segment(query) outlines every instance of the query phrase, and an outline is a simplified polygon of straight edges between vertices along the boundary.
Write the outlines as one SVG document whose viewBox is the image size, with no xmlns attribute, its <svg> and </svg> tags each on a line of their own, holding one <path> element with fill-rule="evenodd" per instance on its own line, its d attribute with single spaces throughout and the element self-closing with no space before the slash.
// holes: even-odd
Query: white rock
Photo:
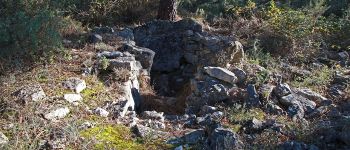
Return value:
<svg viewBox="0 0 350 150">
<path fill-rule="evenodd" d="M 109 113 L 109 112 L 104 109 L 100 108 L 96 108 L 94 111 L 94 113 L 102 117 L 108 117 Z"/>
<path fill-rule="evenodd" d="M 50 113 L 44 115 L 44 119 L 45 118 L 49 120 L 52 120 L 59 119 L 63 118 L 70 113 L 70 110 L 66 107 L 62 108 L 59 108 L 50 112 Z"/>
<path fill-rule="evenodd" d="M 9 141 L 9 140 L 1 131 L 0 133 L 0 146 L 7 144 Z"/>
<path fill-rule="evenodd" d="M 83 100 L 82 96 L 79 94 L 65 94 L 64 97 L 64 99 L 70 103 L 79 102 Z"/>
<path fill-rule="evenodd" d="M 36 102 L 42 100 L 46 97 L 46 95 L 41 86 L 37 84 L 38 85 L 28 85 L 23 87 L 18 91 L 14 94 L 19 98 L 25 103 L 32 101 Z"/>
<path fill-rule="evenodd" d="M 317 93 L 309 89 L 305 88 L 303 89 L 297 89 L 297 92 L 296 93 L 309 99 L 315 101 L 320 102 L 328 100 L 328 99 Z"/>
<path fill-rule="evenodd" d="M 212 77 L 216 78 L 223 81 L 233 84 L 236 84 L 238 81 L 238 79 L 234 73 L 224 68 L 218 67 L 204 67 L 204 71 L 209 75 Z"/>
<path fill-rule="evenodd" d="M 63 86 L 66 88 L 73 90 L 75 90 L 76 93 L 79 93 L 83 91 L 86 87 L 86 82 L 84 80 L 77 78 L 74 77 L 70 78 L 63 82 Z"/>
</svg>

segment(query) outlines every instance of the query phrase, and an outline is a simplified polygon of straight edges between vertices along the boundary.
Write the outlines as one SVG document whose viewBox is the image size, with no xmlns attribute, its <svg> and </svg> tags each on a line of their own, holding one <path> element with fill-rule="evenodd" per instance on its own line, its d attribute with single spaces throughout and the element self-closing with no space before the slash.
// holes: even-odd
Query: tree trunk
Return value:
<svg viewBox="0 0 350 150">
<path fill-rule="evenodd" d="M 167 20 L 174 21 L 176 20 L 176 13 L 177 15 L 176 8 L 176 0 L 160 0 L 159 6 L 158 15 L 157 19 L 163 20 Z"/>
</svg>

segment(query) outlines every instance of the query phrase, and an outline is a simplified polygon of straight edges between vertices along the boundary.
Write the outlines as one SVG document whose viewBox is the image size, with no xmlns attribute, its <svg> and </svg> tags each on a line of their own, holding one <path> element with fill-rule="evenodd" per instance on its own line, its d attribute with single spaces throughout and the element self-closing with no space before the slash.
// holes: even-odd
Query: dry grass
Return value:
<svg viewBox="0 0 350 150">
<path fill-rule="evenodd" d="M 36 63 L 29 68 L 24 68 L 25 64 L 19 67 L 6 68 L 6 72 L 3 72 L 0 78 L 0 98 L 0 130 L 10 139 L 10 143 L 3 149 L 39 149 L 39 144 L 42 140 L 53 141 L 55 140 L 52 134 L 55 129 L 60 129 L 66 140 L 62 142 L 67 148 L 74 149 L 83 149 L 84 142 L 88 142 L 81 139 L 79 135 L 80 130 L 79 126 L 86 121 L 97 123 L 113 123 L 113 121 L 103 118 L 96 117 L 88 112 L 86 107 L 92 108 L 103 105 L 105 101 L 116 99 L 119 95 L 112 91 L 119 88 L 106 86 L 97 76 L 81 76 L 81 66 L 85 61 L 94 59 L 94 50 L 87 44 L 84 49 L 74 49 L 68 52 L 73 59 L 66 59 L 58 56 L 54 63 L 50 64 L 44 64 Z M 76 77 L 86 80 L 88 88 L 83 91 L 82 95 L 84 99 L 83 103 L 77 106 L 73 106 L 62 99 L 63 94 L 72 92 L 63 88 L 62 81 L 70 77 Z M 48 98 L 39 102 L 30 102 L 24 106 L 16 101 L 17 98 L 11 94 L 27 84 L 39 84 L 43 89 Z M 49 110 L 59 106 L 68 106 L 71 112 L 66 117 L 55 122 L 49 121 L 43 118 L 42 115 Z M 3 64 L 0 66 L 17 66 L 15 65 Z"/>
</svg>

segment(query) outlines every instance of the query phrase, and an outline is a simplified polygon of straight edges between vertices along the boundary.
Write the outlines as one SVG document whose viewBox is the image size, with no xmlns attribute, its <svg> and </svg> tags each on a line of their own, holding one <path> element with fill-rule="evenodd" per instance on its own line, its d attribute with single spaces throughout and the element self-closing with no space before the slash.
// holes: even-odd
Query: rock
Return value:
<svg viewBox="0 0 350 150">
<path fill-rule="evenodd" d="M 220 111 L 217 111 L 213 113 L 212 112 L 211 116 L 213 119 L 214 120 L 219 121 L 224 117 L 224 113 Z"/>
<path fill-rule="evenodd" d="M 271 103 L 267 103 L 265 110 L 270 113 L 273 114 L 277 115 L 281 115 L 285 113 L 283 109 L 279 106 L 275 104 L 270 102 Z"/>
<path fill-rule="evenodd" d="M 81 102 L 83 99 L 83 97 L 79 94 L 64 94 L 64 99 L 70 103 Z"/>
<path fill-rule="evenodd" d="M 7 144 L 9 141 L 9 140 L 1 131 L 0 133 L 0 147 Z"/>
<path fill-rule="evenodd" d="M 309 99 L 313 101 L 315 101 L 321 103 L 324 101 L 328 101 L 328 99 L 317 93 L 312 91 L 312 90 L 304 88 L 305 89 L 298 89 L 296 90 L 296 94 L 300 95 Z"/>
<path fill-rule="evenodd" d="M 288 142 L 285 142 L 281 144 L 277 147 L 280 147 L 277 149 L 288 150 L 319 150 L 319 148 L 314 145 L 308 145 L 302 142 L 290 141 L 286 141 Z"/>
<path fill-rule="evenodd" d="M 38 101 L 42 100 L 47 96 L 40 85 L 28 85 L 23 87 L 22 88 L 14 93 L 14 95 L 18 97 L 20 101 L 24 104 L 26 104 L 31 101 L 37 102 Z"/>
<path fill-rule="evenodd" d="M 202 129 L 198 129 L 196 130 L 195 130 L 185 134 L 182 138 L 185 143 L 188 144 L 196 144 L 204 140 L 205 136 L 205 131 Z"/>
<path fill-rule="evenodd" d="M 328 90 L 328 93 L 333 97 L 340 97 L 344 95 L 345 94 L 344 92 L 345 86 L 338 84 L 334 84 L 330 86 Z"/>
<path fill-rule="evenodd" d="M 238 83 L 244 83 L 247 77 L 247 73 L 243 70 L 239 68 L 235 68 L 231 71 L 237 76 L 238 79 Z"/>
<path fill-rule="evenodd" d="M 213 118 L 209 115 L 207 115 L 203 117 L 197 117 L 196 120 L 197 124 L 199 124 L 201 126 L 205 127 L 210 126 L 213 122 Z"/>
<path fill-rule="evenodd" d="M 342 52 L 339 52 L 338 55 L 340 61 L 348 61 L 350 57 L 348 52 L 344 52 L 346 51 Z"/>
<path fill-rule="evenodd" d="M 249 133 L 255 133 L 260 131 L 263 130 L 263 122 L 259 120 L 255 119 L 257 118 L 252 118 L 254 119 L 248 121 L 246 124 L 245 129 L 245 133 L 251 134 Z"/>
<path fill-rule="evenodd" d="M 68 115 L 70 112 L 69 108 L 67 107 L 61 107 L 63 108 L 59 108 L 52 111 L 44 115 L 44 118 L 50 120 L 54 120 L 61 119 Z"/>
<path fill-rule="evenodd" d="M 102 34 L 111 34 L 115 32 L 113 28 L 111 27 L 105 26 L 103 27 L 94 27 L 92 31 L 93 33 Z"/>
<path fill-rule="evenodd" d="M 122 37 L 123 39 L 129 41 L 133 41 L 134 39 L 134 37 L 133 30 L 129 28 L 124 28 L 123 30 L 116 32 L 116 36 Z"/>
<path fill-rule="evenodd" d="M 124 54 L 122 52 L 118 51 L 111 51 L 113 52 L 107 51 L 102 51 L 104 52 L 97 53 L 97 57 L 99 58 L 103 58 L 104 57 L 108 59 L 114 59 L 118 57 L 122 57 Z"/>
<path fill-rule="evenodd" d="M 148 70 L 148 72 L 150 72 L 152 67 L 153 61 L 155 54 L 155 52 L 147 48 L 137 46 L 130 44 L 124 44 L 121 50 L 124 51 L 128 52 L 134 55 L 136 60 L 140 61 L 141 64 L 144 69 Z"/>
<path fill-rule="evenodd" d="M 346 72 L 349 72 L 349 70 L 345 70 L 347 71 L 337 72 L 336 73 L 334 77 L 334 81 L 333 82 L 334 84 L 345 85 L 350 83 L 350 74 Z"/>
<path fill-rule="evenodd" d="M 292 93 L 292 91 L 289 86 L 290 85 L 286 84 L 279 83 L 274 89 L 273 91 L 276 96 L 281 97 L 288 95 Z"/>
<path fill-rule="evenodd" d="M 292 94 L 285 96 L 280 99 L 280 103 L 287 107 L 293 105 L 298 105 L 300 104 L 302 106 L 306 113 L 309 113 L 313 111 L 316 107 L 316 103 L 304 97 L 303 97 L 295 94 Z"/>
<path fill-rule="evenodd" d="M 218 79 L 232 84 L 236 84 L 238 80 L 238 79 L 235 74 L 228 70 L 220 67 L 204 67 L 204 71 L 212 77 L 213 77 Z"/>
<path fill-rule="evenodd" d="M 247 106 L 252 107 L 257 107 L 261 105 L 260 98 L 259 100 L 259 95 L 255 88 L 255 85 L 251 84 L 250 83 L 247 87 L 248 97 L 248 99 L 246 103 L 247 103 Z"/>
<path fill-rule="evenodd" d="M 142 118 L 147 119 L 151 119 L 158 120 L 164 122 L 165 119 L 164 114 L 163 112 L 149 111 L 144 111 L 141 115 Z"/>
<path fill-rule="evenodd" d="M 98 34 L 91 34 L 90 36 L 89 34 L 88 41 L 90 43 L 91 43 L 95 44 L 101 42 L 102 42 L 102 36 Z"/>
<path fill-rule="evenodd" d="M 96 108 L 93 112 L 97 115 L 101 116 L 102 117 L 108 117 L 109 113 L 107 110 L 100 108 Z"/>
<path fill-rule="evenodd" d="M 90 122 L 86 121 L 88 122 L 85 122 L 79 126 L 80 131 L 81 130 L 85 130 L 91 128 L 95 127 L 94 126 L 94 124 Z"/>
<path fill-rule="evenodd" d="M 342 131 L 339 136 L 340 136 L 341 141 L 343 141 L 345 143 L 349 146 L 350 146 L 350 126 L 345 126 L 342 130 Z"/>
<path fill-rule="evenodd" d="M 324 114 L 328 111 L 328 107 L 326 106 L 322 106 L 320 107 L 319 107 L 312 112 L 308 115 L 308 118 L 313 118 L 318 117 Z"/>
<path fill-rule="evenodd" d="M 177 147 L 173 150 L 184 150 L 184 148 L 181 144 L 180 146 Z"/>
<path fill-rule="evenodd" d="M 228 129 L 218 128 L 212 132 L 208 138 L 210 149 L 215 150 L 235 149 L 242 149 L 243 147 L 243 146 L 239 139 L 237 134 Z"/>
<path fill-rule="evenodd" d="M 186 103 L 192 110 L 195 113 L 199 112 L 201 108 L 205 105 L 214 105 L 225 100 L 229 98 L 229 94 L 228 92 L 232 87 L 232 85 L 225 82 L 224 83 L 217 80 L 215 79 L 209 78 L 202 81 L 192 80 L 191 85 L 191 90 L 193 91 L 187 98 Z"/>
<path fill-rule="evenodd" d="M 148 127 L 142 125 L 138 125 L 136 124 L 133 128 L 132 126 L 132 131 L 138 136 L 144 138 L 158 139 L 159 138 L 162 136 L 166 135 L 166 133 L 161 131 L 158 131 Z"/>
<path fill-rule="evenodd" d="M 217 109 L 217 108 L 212 106 L 204 105 L 201 109 L 200 114 L 206 115 L 204 114 L 210 114 L 216 111 Z"/>
<path fill-rule="evenodd" d="M 83 91 L 86 87 L 86 84 L 84 80 L 78 78 L 72 77 L 70 78 L 69 78 L 63 82 L 63 86 L 68 89 L 73 90 L 77 93 L 79 93 Z"/>
</svg>

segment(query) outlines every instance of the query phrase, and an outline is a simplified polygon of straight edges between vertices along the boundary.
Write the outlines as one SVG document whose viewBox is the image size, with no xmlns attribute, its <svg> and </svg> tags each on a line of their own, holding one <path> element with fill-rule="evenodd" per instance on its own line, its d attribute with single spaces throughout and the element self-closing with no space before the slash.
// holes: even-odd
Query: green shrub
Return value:
<svg viewBox="0 0 350 150">
<path fill-rule="evenodd" d="M 83 0 L 85 1 L 77 0 L 51 0 L 52 5 L 56 7 L 64 16 L 71 16 L 72 18 L 81 22 L 85 25 L 89 25 L 93 26 L 98 25 L 111 25 L 129 23 L 135 23 L 138 21 L 147 21 L 155 18 L 157 10 L 158 4 L 158 0 L 140 0 L 136 1 L 122 0 Z"/>
<path fill-rule="evenodd" d="M 61 43 L 59 31 L 61 27 L 61 21 L 54 10 L 49 9 L 49 3 L 45 1 L 29 0 L 3 0 L 0 6 L 0 25 L 0 55 L 5 56 L 15 54 L 31 54 L 31 56 L 35 56 L 39 54 L 48 53 L 59 48 Z"/>
</svg>

